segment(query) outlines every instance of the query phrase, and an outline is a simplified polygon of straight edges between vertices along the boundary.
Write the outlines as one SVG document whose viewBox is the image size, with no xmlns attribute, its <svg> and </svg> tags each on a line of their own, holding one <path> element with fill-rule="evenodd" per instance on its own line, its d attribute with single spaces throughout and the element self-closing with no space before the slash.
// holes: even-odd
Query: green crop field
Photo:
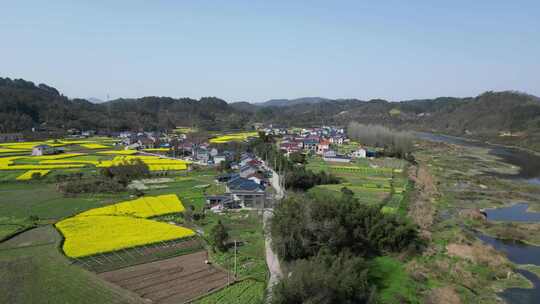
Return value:
<svg viewBox="0 0 540 304">
<path fill-rule="evenodd" d="M 221 214 L 216 214 L 208 213 L 206 217 L 196 222 L 197 225 L 201 226 L 205 233 L 205 235 L 209 235 L 210 230 L 220 219 L 229 232 L 229 241 L 233 247 L 234 240 L 236 240 L 238 245 L 237 250 L 237 264 L 238 278 L 245 278 L 249 277 L 262 281 L 266 280 L 267 269 L 266 268 L 264 246 L 264 240 L 261 217 L 257 212 L 251 211 L 241 211 L 237 212 L 232 212 Z M 217 252 L 210 252 L 212 259 L 226 269 L 234 271 L 234 249 L 231 249 L 225 253 Z"/>
<path fill-rule="evenodd" d="M 407 179 L 404 172 L 406 162 L 396 159 L 389 158 L 373 159 L 360 159 L 351 163 L 329 163 L 324 161 L 318 157 L 312 157 L 309 161 L 307 168 L 316 172 L 325 171 L 339 177 L 344 181 L 340 184 L 334 185 L 320 185 L 308 190 L 312 195 L 323 195 L 323 193 L 334 196 L 340 196 L 342 187 L 346 187 L 352 191 L 357 199 L 367 204 L 376 204 L 385 202 L 388 206 L 397 210 L 402 200 L 404 191 L 407 184 Z"/>
<path fill-rule="evenodd" d="M 65 218 L 87 210 L 112 204 L 132 198 L 135 190 L 130 189 L 119 193 L 104 193 L 65 195 L 57 189 L 57 176 L 73 173 L 83 173 L 83 177 L 99 174 L 99 169 L 87 163 L 85 167 L 69 169 L 53 169 L 45 177 L 21 181 L 16 179 L 27 170 L 0 170 L 0 240 L 5 240 L 0 243 L 0 289 L 5 290 L 9 286 L 10 292 L 0 294 L 0 303 L 40 303 L 41 299 L 53 303 L 138 303 L 139 299 L 99 279 L 93 274 L 66 258 L 59 249 L 61 237 L 51 225 Z M 214 179 L 218 172 L 210 167 L 191 171 L 158 172 L 151 179 L 138 181 L 133 186 L 141 186 L 145 195 L 176 194 L 185 206 L 198 215 L 197 219 L 174 215 L 158 217 L 154 220 L 180 223 L 204 233 L 204 237 L 208 236 L 211 228 L 220 220 L 226 225 L 229 233 L 229 242 L 237 241 L 237 280 L 242 280 L 208 297 L 204 303 L 210 303 L 216 297 L 225 300 L 230 297 L 231 301 L 226 303 L 234 303 L 234 299 L 241 299 L 245 303 L 260 303 L 264 295 L 267 273 L 264 251 L 264 240 L 261 217 L 257 213 L 244 211 L 221 214 L 206 212 L 202 216 L 205 205 L 205 195 L 224 193 L 224 186 L 216 183 Z M 82 149 L 76 144 L 64 146 L 71 153 L 86 153 L 65 160 L 74 161 L 110 161 L 116 155 L 101 155 L 90 149 Z M 234 271 L 234 248 L 226 252 L 210 252 L 210 260 L 231 272 Z M 38 159 L 30 158 L 13 160 L 12 165 L 39 165 Z M 112 259 L 104 255 L 103 259 Z"/>
<path fill-rule="evenodd" d="M 217 303 L 224 304 L 234 304 L 238 303 L 253 304 L 260 304 L 264 302 L 264 297 L 265 283 L 249 279 L 247 279 L 236 283 L 228 287 L 218 291 L 196 301 L 195 304 L 213 304 Z"/>
<path fill-rule="evenodd" d="M 59 252 L 58 248 L 60 241 L 60 236 L 52 226 L 48 225 L 31 230 L 15 237 L 6 242 L 0 244 L 0 296 L 0 303 L 86 303 L 90 304 L 97 303 L 144 303 L 129 293 L 101 280 L 95 275 L 79 267 L 71 265 L 67 259 Z"/>
</svg>

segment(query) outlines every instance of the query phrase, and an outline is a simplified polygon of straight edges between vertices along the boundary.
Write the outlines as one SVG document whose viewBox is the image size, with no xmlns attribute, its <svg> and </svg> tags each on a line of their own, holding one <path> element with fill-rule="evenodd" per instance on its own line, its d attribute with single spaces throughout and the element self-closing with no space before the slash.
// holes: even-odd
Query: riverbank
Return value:
<svg viewBox="0 0 540 304">
<path fill-rule="evenodd" d="M 540 190 L 538 186 L 524 183 L 523 179 L 511 177 L 520 173 L 520 167 L 504 162 L 504 158 L 492 154 L 489 148 L 475 145 L 469 146 L 462 146 L 440 142 L 423 142 L 418 145 L 415 155 L 420 165 L 425 167 L 434 180 L 439 195 L 431 198 L 432 205 L 435 209 L 436 218 L 431 229 L 431 244 L 422 257 L 409 264 L 410 273 L 415 277 L 423 278 L 430 286 L 449 286 L 458 294 L 461 303 L 500 303 L 499 292 L 511 288 L 514 293 L 534 286 L 520 271 L 517 266 L 504 255 L 477 239 L 473 231 L 484 225 L 496 228 L 499 224 L 489 224 L 479 209 L 506 206 L 525 201 L 533 211 L 540 206 Z"/>
<path fill-rule="evenodd" d="M 414 133 L 421 134 L 428 134 L 447 137 L 465 141 L 475 144 L 489 145 L 507 148 L 508 149 L 516 149 L 525 152 L 540 156 L 540 142 L 538 149 L 535 149 L 530 147 L 513 144 L 507 144 L 502 141 L 494 140 L 487 140 L 483 138 L 475 137 L 462 137 L 462 136 L 446 134 L 437 132 L 421 131 L 414 131 Z"/>
</svg>

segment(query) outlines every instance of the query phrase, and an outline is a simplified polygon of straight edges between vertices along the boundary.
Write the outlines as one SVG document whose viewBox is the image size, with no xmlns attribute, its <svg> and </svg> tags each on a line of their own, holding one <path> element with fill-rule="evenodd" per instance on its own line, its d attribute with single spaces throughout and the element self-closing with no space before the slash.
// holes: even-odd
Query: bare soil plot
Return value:
<svg viewBox="0 0 540 304">
<path fill-rule="evenodd" d="M 107 272 L 122 268 L 140 264 L 148 263 L 163 259 L 169 258 L 199 251 L 203 248 L 202 243 L 198 238 L 191 238 L 160 242 L 102 254 L 98 254 L 82 258 L 72 259 L 73 263 L 81 266 L 96 273 Z"/>
<path fill-rule="evenodd" d="M 214 290 L 218 289 L 228 284 L 228 274 L 220 269 L 205 263 L 208 258 L 206 250 L 198 252 L 149 263 L 138 265 L 99 274 L 100 277 L 112 283 L 136 293 L 143 298 L 151 300 L 154 303 L 183 303 Z"/>
</svg>

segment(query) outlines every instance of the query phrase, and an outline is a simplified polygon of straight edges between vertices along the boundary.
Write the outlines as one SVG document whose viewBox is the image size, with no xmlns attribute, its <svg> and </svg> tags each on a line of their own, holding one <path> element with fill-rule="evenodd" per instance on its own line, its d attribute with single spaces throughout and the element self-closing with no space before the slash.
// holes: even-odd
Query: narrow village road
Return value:
<svg viewBox="0 0 540 304">
<path fill-rule="evenodd" d="M 279 280 L 282 276 L 282 273 L 278 256 L 272 249 L 272 242 L 270 233 L 266 232 L 265 239 L 265 244 L 266 262 L 270 273 L 270 277 L 268 283 L 267 289 L 269 294 L 271 294 L 272 289 L 275 284 L 279 282 Z M 272 210 L 265 209 L 263 215 L 263 224 L 265 231 L 267 230 L 269 220 L 270 220 L 273 214 Z"/>
<path fill-rule="evenodd" d="M 273 215 L 273 208 L 265 208 L 263 212 L 263 227 L 265 234 L 265 246 L 266 262 L 270 273 L 270 277 L 268 283 L 267 290 L 269 295 L 267 299 L 269 303 L 271 299 L 272 290 L 273 286 L 278 283 L 280 279 L 283 275 L 281 269 L 279 258 L 272 248 L 272 241 L 271 236 L 268 225 Z M 285 191 L 281 186 L 278 174 L 273 170 L 265 164 L 264 165 L 267 169 L 272 172 L 271 184 L 275 190 L 276 193 L 273 199 L 275 203 L 280 201 L 284 196 Z"/>
</svg>

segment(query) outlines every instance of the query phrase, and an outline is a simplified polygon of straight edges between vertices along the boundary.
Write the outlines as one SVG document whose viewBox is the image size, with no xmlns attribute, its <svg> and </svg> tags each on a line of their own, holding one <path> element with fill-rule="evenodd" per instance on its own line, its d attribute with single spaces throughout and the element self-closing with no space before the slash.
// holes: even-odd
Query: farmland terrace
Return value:
<svg viewBox="0 0 540 304">
<path fill-rule="evenodd" d="M 115 148 L 109 139 L 95 139 L 57 143 L 66 151 L 62 154 L 31 157 L 30 152 L 35 143 L 0 148 L 0 268 L 0 290 L 0 303 L 146 303 L 149 299 L 156 303 L 176 303 L 195 300 L 201 303 L 213 303 L 216 298 L 222 303 L 236 303 L 238 297 L 245 299 L 245 303 L 260 303 L 265 291 L 266 271 L 261 219 L 255 212 L 245 211 L 217 214 L 205 213 L 205 195 L 223 193 L 224 186 L 213 181 L 218 173 L 215 168 L 203 167 L 188 171 L 185 165 L 167 165 L 172 161 Z M 129 186 L 118 191 L 104 191 L 85 193 L 67 193 L 60 189 L 66 178 L 84 181 L 100 177 L 100 170 L 138 157 L 149 166 L 151 176 L 130 182 Z M 231 239 L 237 240 L 239 245 L 236 254 L 236 274 L 233 251 L 206 253 L 207 234 L 219 220 L 227 226 Z M 135 193 L 143 196 L 137 200 Z M 157 232 L 161 236 L 153 240 Z M 188 231 L 199 231 L 193 235 Z"/>
<path fill-rule="evenodd" d="M 114 271 L 102 273 L 98 276 L 125 289 L 135 292 L 143 298 L 149 299 L 154 303 L 161 303 L 165 304 L 172 303 L 183 303 L 196 297 L 226 286 L 230 280 L 230 275 L 226 272 L 210 264 L 205 263 L 208 258 L 206 251 L 200 251 L 198 252 L 145 264 L 124 268 Z"/>
</svg>

